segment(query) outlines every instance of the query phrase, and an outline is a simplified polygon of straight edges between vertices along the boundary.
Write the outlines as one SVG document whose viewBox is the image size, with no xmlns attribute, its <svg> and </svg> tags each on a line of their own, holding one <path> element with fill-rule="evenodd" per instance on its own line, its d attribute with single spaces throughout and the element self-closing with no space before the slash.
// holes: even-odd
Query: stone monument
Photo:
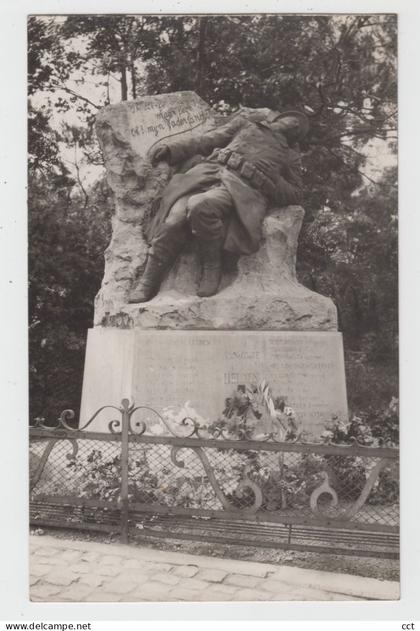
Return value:
<svg viewBox="0 0 420 631">
<path fill-rule="evenodd" d="M 148 157 L 152 148 L 171 139 L 198 137 L 221 124 L 209 106 L 192 91 L 148 97 L 103 108 L 97 116 L 97 131 L 104 157 L 108 182 L 115 199 L 112 239 L 105 253 L 105 274 L 95 305 L 94 328 L 89 331 L 86 357 L 81 414 L 84 422 L 102 405 L 118 403 L 124 397 L 134 399 L 137 405 L 147 405 L 159 411 L 189 408 L 208 421 L 215 420 L 223 409 L 225 399 L 236 387 L 267 381 L 274 394 L 285 397 L 307 431 L 316 435 L 333 415 L 347 416 L 342 336 L 337 331 L 336 308 L 330 299 L 310 291 L 298 283 L 295 271 L 297 243 L 304 213 L 302 206 L 274 207 L 264 220 L 262 244 L 258 252 L 240 258 L 225 268 L 219 290 L 215 295 L 204 298 L 197 297 L 198 271 L 196 245 L 192 240 L 168 273 L 155 297 L 144 303 L 130 304 L 128 298 L 131 287 L 144 268 L 148 250 L 144 229 L 157 200 L 176 169 L 165 161 L 153 166 Z M 95 429 L 104 431 L 110 418 L 103 414 L 95 420 Z"/>
</svg>

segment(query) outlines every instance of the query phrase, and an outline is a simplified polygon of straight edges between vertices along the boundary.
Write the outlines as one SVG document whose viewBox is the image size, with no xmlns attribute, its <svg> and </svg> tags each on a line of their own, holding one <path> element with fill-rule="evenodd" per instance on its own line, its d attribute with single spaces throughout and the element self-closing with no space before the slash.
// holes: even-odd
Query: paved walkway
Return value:
<svg viewBox="0 0 420 631">
<path fill-rule="evenodd" d="M 126 545 L 64 540 L 48 536 L 30 536 L 30 595 L 32 601 L 53 602 L 70 601 L 74 602 L 211 601 L 271 601 L 298 600 L 302 601 L 351 600 L 393 600 L 399 597 L 399 583 L 348 575 L 260 563 L 222 559 L 142 548 Z"/>
</svg>

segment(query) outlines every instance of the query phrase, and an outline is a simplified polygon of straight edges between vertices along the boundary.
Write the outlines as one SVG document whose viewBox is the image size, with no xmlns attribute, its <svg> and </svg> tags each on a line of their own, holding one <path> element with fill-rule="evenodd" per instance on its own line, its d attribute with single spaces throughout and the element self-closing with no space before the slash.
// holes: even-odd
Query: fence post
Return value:
<svg viewBox="0 0 420 631">
<path fill-rule="evenodd" d="M 129 447 L 129 432 L 130 410 L 129 401 L 123 398 L 122 403 L 121 414 L 122 418 L 121 439 L 121 543 L 128 543 L 128 469 Z"/>
</svg>

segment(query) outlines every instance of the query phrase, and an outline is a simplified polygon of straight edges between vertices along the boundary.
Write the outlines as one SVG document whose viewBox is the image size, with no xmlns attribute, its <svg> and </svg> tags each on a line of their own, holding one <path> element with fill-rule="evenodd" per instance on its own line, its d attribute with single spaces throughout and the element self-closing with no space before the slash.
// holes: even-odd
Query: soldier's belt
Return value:
<svg viewBox="0 0 420 631">
<path fill-rule="evenodd" d="M 211 156 L 211 158 L 233 170 L 251 185 L 265 195 L 270 198 L 274 197 L 275 191 L 275 187 L 272 181 L 261 171 L 252 164 L 244 159 L 242 155 L 234 151 L 227 149 L 220 149 Z"/>
</svg>

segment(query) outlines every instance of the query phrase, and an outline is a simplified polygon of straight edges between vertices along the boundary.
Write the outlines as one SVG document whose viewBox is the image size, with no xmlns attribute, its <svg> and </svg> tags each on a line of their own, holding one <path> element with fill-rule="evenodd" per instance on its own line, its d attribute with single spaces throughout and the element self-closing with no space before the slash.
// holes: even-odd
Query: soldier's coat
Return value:
<svg viewBox="0 0 420 631">
<path fill-rule="evenodd" d="M 261 241 L 263 220 L 270 208 L 274 206 L 280 207 L 292 204 L 299 204 L 302 200 L 302 182 L 300 174 L 300 157 L 297 151 L 289 147 L 285 135 L 280 132 L 274 132 L 261 114 L 253 114 L 247 117 L 239 115 L 227 124 L 196 138 L 182 141 L 171 141 L 170 148 L 170 164 L 177 164 L 195 156 L 208 156 L 213 149 L 225 147 L 241 154 L 246 161 L 252 164 L 270 178 L 274 185 L 274 194 L 271 199 L 252 186 L 232 169 L 225 167 L 209 158 L 196 158 L 197 164 L 183 173 L 175 174 L 165 189 L 158 209 L 147 228 L 146 237 L 151 241 L 175 202 L 182 197 L 198 192 L 206 191 L 222 182 L 233 198 L 235 211 L 229 219 L 224 248 L 236 254 L 249 254 L 258 250 Z"/>
</svg>

